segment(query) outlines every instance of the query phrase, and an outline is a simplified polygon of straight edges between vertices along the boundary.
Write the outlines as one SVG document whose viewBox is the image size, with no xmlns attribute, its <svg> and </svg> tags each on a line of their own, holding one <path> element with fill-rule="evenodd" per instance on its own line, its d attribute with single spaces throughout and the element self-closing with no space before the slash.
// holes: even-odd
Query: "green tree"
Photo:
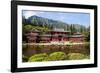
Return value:
<svg viewBox="0 0 100 73">
<path fill-rule="evenodd" d="M 71 24 L 70 27 L 71 35 L 72 35 L 77 32 L 77 29 L 76 29 L 74 24 Z"/>
<path fill-rule="evenodd" d="M 33 26 L 31 25 L 25 25 L 23 30 L 25 31 L 25 32 L 33 29 Z"/>
</svg>

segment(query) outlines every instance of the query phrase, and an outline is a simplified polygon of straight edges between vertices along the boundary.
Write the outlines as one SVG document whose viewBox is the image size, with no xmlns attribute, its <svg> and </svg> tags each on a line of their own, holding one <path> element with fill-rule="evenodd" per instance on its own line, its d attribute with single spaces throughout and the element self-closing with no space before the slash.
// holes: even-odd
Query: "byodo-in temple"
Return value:
<svg viewBox="0 0 100 73">
<path fill-rule="evenodd" d="M 70 35 L 70 31 L 64 31 L 64 29 L 58 29 L 56 28 L 52 30 L 47 32 L 48 33 L 42 34 L 41 35 L 41 31 L 32 31 L 32 30 L 27 32 L 25 35 L 26 41 L 28 43 L 43 43 L 56 42 L 65 42 L 69 41 L 76 42 L 83 42 L 85 38 L 84 35 L 83 35 L 80 33 L 75 33 L 72 35 Z"/>
</svg>

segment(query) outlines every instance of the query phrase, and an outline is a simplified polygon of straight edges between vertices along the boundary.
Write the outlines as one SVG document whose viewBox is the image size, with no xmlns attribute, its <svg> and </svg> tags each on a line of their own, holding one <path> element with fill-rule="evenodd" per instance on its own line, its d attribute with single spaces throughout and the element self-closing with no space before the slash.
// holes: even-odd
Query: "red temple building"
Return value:
<svg viewBox="0 0 100 73">
<path fill-rule="evenodd" d="M 46 42 L 50 42 L 51 40 L 51 35 L 40 35 L 40 42 L 44 42 L 42 43 Z"/>
<path fill-rule="evenodd" d="M 27 34 L 25 34 L 28 44 L 29 43 L 33 42 L 37 42 L 37 39 L 40 39 L 38 37 L 40 32 L 38 31 L 28 31 Z"/>
<path fill-rule="evenodd" d="M 67 41 L 68 39 L 69 33 L 71 32 L 67 31 L 64 31 L 64 29 L 58 29 L 56 28 L 52 30 L 48 32 L 48 33 L 52 35 L 51 37 L 51 41 Z"/>
<path fill-rule="evenodd" d="M 62 42 L 67 41 L 80 42 L 84 41 L 84 36 L 83 35 L 79 33 L 75 33 L 74 35 L 69 35 L 70 33 L 70 31 L 64 31 L 64 29 L 58 29 L 56 28 L 52 30 L 47 32 L 47 34 L 39 34 L 42 32 L 38 31 L 30 31 L 25 35 L 27 40 L 27 43 L 37 43 L 44 42 L 42 43 L 53 42 L 61 42 L 64 41 Z"/>
<path fill-rule="evenodd" d="M 85 36 L 80 33 L 76 33 L 72 35 L 71 35 L 69 39 L 70 41 L 75 42 L 83 42 L 85 40 Z"/>
</svg>

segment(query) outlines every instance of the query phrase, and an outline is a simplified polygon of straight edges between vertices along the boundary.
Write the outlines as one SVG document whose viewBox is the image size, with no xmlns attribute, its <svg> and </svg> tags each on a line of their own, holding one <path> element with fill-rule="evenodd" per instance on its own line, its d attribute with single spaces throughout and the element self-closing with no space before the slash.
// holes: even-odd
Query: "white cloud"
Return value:
<svg viewBox="0 0 100 73">
<path fill-rule="evenodd" d="M 23 11 L 23 17 L 24 15 L 26 19 L 30 17 L 31 16 L 36 15 L 40 12 L 28 11 Z"/>
</svg>

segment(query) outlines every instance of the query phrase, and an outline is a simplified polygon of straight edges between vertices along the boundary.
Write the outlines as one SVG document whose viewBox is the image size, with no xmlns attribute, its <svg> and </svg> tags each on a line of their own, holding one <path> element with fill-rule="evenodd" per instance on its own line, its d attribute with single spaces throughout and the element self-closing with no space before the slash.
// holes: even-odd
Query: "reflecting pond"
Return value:
<svg viewBox="0 0 100 73">
<path fill-rule="evenodd" d="M 72 53 L 81 53 L 87 55 L 91 54 L 90 53 L 90 45 L 88 44 L 79 44 L 75 45 L 23 45 L 23 52 L 22 50 L 23 55 L 29 57 L 35 54 L 44 53 L 50 54 L 50 53 L 62 51 L 61 52 L 67 53 L 65 54 Z"/>
</svg>

